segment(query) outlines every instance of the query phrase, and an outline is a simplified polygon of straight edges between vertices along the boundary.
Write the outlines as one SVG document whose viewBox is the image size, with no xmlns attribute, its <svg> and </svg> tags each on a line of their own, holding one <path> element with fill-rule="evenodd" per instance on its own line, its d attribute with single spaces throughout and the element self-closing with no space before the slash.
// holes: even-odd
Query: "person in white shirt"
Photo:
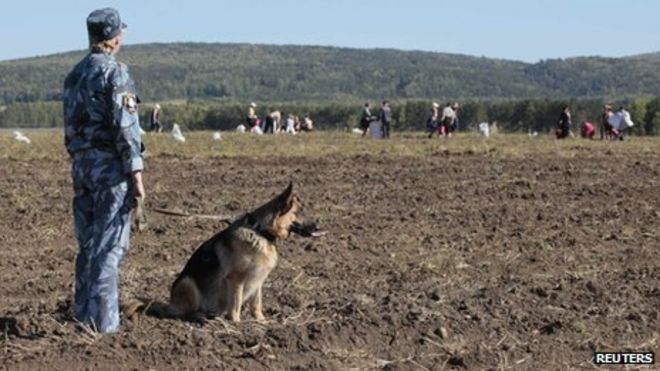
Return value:
<svg viewBox="0 0 660 371">
<path fill-rule="evenodd" d="M 296 134 L 295 123 L 295 119 L 293 115 L 292 114 L 288 114 L 290 115 L 287 115 L 286 124 L 286 133 L 289 134 Z"/>
<path fill-rule="evenodd" d="M 266 117 L 265 123 L 265 127 L 264 132 L 267 133 L 274 134 L 272 133 L 277 133 L 279 129 L 281 120 L 281 112 L 277 110 L 272 112 Z"/>
<path fill-rule="evenodd" d="M 443 136 L 451 136 L 451 128 L 455 121 L 456 116 L 455 111 L 451 102 L 449 102 L 445 107 L 442 112 L 440 123 L 440 134 Z"/>
<path fill-rule="evenodd" d="M 305 115 L 302 123 L 301 124 L 301 131 L 313 131 L 313 122 L 309 116 L 307 115 Z"/>
</svg>

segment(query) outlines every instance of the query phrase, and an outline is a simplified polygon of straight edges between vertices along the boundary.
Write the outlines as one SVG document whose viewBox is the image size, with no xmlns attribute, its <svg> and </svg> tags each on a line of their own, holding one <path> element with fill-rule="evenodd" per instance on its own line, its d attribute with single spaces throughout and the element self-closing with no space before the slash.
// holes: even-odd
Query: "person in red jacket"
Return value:
<svg viewBox="0 0 660 371">
<path fill-rule="evenodd" d="M 586 139 L 594 139 L 594 138 L 596 131 L 594 125 L 590 122 L 586 121 L 582 123 L 581 130 L 581 136 Z"/>
</svg>

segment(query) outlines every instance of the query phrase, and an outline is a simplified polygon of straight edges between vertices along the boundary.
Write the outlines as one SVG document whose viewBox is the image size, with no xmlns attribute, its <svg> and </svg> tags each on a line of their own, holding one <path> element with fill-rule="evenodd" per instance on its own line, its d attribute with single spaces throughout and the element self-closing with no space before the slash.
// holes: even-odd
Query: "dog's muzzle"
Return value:
<svg viewBox="0 0 660 371">
<path fill-rule="evenodd" d="M 323 235 L 327 232 L 320 230 L 315 222 L 309 222 L 305 223 L 293 222 L 289 228 L 289 232 L 297 234 L 303 237 L 318 237 Z"/>
</svg>

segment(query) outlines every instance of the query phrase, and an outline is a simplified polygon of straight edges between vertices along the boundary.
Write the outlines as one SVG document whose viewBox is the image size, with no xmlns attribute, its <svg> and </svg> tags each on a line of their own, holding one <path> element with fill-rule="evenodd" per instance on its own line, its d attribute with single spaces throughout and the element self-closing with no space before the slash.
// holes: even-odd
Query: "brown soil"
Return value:
<svg viewBox="0 0 660 371">
<path fill-rule="evenodd" d="M 279 243 L 280 263 L 266 282 L 263 301 L 268 323 L 260 324 L 249 319 L 236 325 L 217 318 L 203 327 L 185 322 L 140 316 L 122 321 L 122 330 L 116 335 L 100 336 L 78 331 L 71 317 L 71 289 L 76 245 L 73 237 L 69 164 L 62 160 L 24 162 L 10 159 L 0 164 L 0 210 L 4 213 L 0 227 L 0 268 L 3 284 L 0 290 L 0 326 L 5 332 L 0 344 L 0 360 L 8 369 L 148 369 L 214 368 L 225 369 L 450 369 L 548 369 L 591 368 L 593 350 L 658 350 L 660 294 L 660 157 L 650 154 L 619 155 L 609 163 L 603 151 L 568 159 L 544 155 L 526 159 L 503 158 L 495 153 L 452 153 L 446 150 L 429 157 L 396 157 L 380 154 L 307 160 L 300 158 L 251 159 L 245 158 L 186 159 L 169 156 L 150 158 L 147 179 L 150 208 L 162 207 L 206 214 L 238 214 L 270 198 L 292 179 L 307 210 L 330 234 L 314 240 L 297 237 Z M 150 230 L 133 234 L 131 249 L 122 266 L 122 296 L 166 300 L 169 286 L 193 250 L 225 225 L 216 221 L 180 218 L 150 213 Z"/>
</svg>

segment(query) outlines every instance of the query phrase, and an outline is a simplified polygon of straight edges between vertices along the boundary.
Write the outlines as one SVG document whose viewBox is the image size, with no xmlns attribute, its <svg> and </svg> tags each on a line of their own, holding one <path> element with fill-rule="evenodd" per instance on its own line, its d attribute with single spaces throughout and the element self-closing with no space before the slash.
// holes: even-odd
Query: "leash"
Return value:
<svg viewBox="0 0 660 371">
<path fill-rule="evenodd" d="M 173 210 L 161 208 L 154 208 L 150 211 L 166 215 L 178 217 L 183 217 L 191 219 L 204 219 L 224 222 L 230 224 L 236 221 L 239 218 L 247 216 L 245 215 L 236 216 L 201 214 L 193 214 L 183 211 Z M 312 237 L 316 238 L 324 236 L 328 233 L 327 231 L 318 229 L 315 223 L 303 224 L 296 223 L 292 225 L 291 231 L 304 237 Z M 147 226 L 146 217 L 144 210 L 144 205 L 143 201 L 138 200 L 136 208 L 136 221 L 138 224 L 138 230 L 142 231 Z M 249 219 L 251 214 L 246 214 Z M 140 224 L 140 223 L 142 223 L 142 230 Z"/>
<path fill-rule="evenodd" d="M 189 218 L 200 219 L 207 219 L 226 222 L 229 223 L 234 221 L 235 217 L 224 215 L 195 214 L 193 214 L 186 212 L 174 210 L 159 208 L 152 209 L 152 211 L 162 214 L 173 216 L 185 217 Z"/>
</svg>

